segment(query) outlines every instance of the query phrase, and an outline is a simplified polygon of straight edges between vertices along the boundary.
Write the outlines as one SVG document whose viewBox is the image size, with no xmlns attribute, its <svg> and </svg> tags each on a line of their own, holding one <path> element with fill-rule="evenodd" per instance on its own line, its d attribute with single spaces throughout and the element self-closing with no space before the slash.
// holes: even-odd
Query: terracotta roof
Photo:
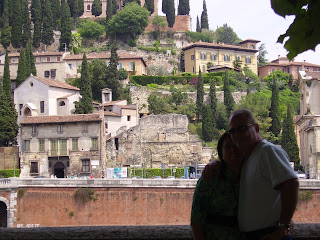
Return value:
<svg viewBox="0 0 320 240">
<path fill-rule="evenodd" d="M 281 67 L 294 66 L 301 66 L 303 65 L 305 67 L 315 67 L 320 68 L 320 65 L 318 65 L 306 62 L 290 62 L 278 63 L 273 62 L 269 63 L 263 66 L 262 66 L 258 68 L 262 68 L 268 66 L 277 66 Z"/>
<path fill-rule="evenodd" d="M 193 48 L 197 47 L 210 48 L 223 49 L 236 50 L 241 51 L 254 52 L 258 52 L 258 50 L 254 49 L 246 48 L 239 46 L 235 45 L 221 44 L 213 43 L 201 42 L 202 41 L 194 43 L 193 43 L 182 48 L 183 51 Z"/>
<path fill-rule="evenodd" d="M 93 122 L 102 121 L 102 120 L 99 115 L 100 114 L 76 114 L 72 115 L 66 115 L 46 116 L 29 116 L 24 119 L 21 123 L 21 125 L 33 124 L 50 123 L 58 123 L 77 122 Z"/>
<path fill-rule="evenodd" d="M 65 53 L 63 52 L 33 52 L 33 55 L 36 56 L 61 56 Z M 20 53 L 18 52 L 14 53 L 9 53 L 8 56 L 11 57 L 19 57 L 20 55 Z"/>
<path fill-rule="evenodd" d="M 75 90 L 79 91 L 80 89 L 76 87 L 60 81 L 54 80 L 43 78 L 42 78 L 35 76 L 30 76 L 51 87 L 63 88 L 66 89 Z"/>
<path fill-rule="evenodd" d="M 252 42 L 259 43 L 260 41 L 259 40 L 251 39 L 247 39 L 242 41 L 241 40 L 240 45 L 241 43 Z"/>
<path fill-rule="evenodd" d="M 100 104 L 103 106 L 109 106 L 116 105 L 116 103 L 118 103 L 124 100 L 118 100 L 114 101 L 111 101 Z"/>
<path fill-rule="evenodd" d="M 320 80 L 320 71 L 315 71 L 313 72 L 306 72 L 306 74 L 305 78 L 310 76 L 311 77 L 313 78 L 311 79 L 316 79 Z"/>
<path fill-rule="evenodd" d="M 122 115 L 114 112 L 104 112 L 104 115 L 107 116 L 120 116 Z"/>
<path fill-rule="evenodd" d="M 124 109 L 131 109 L 135 110 L 136 108 L 137 107 L 126 105 L 115 105 L 117 106 Z"/>
</svg>

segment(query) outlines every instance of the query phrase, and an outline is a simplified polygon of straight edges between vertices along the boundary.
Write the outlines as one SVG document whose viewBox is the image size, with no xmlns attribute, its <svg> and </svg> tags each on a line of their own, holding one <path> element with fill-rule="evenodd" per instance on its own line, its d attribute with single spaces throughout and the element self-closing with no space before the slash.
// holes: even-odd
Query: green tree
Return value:
<svg viewBox="0 0 320 240">
<path fill-rule="evenodd" d="M 112 11 L 113 7 L 112 0 L 107 0 L 106 11 L 106 23 L 107 25 L 109 21 L 113 16 L 114 15 Z"/>
<path fill-rule="evenodd" d="M 155 94 L 150 94 L 148 98 L 148 109 L 151 114 L 167 114 L 171 112 L 170 106 L 169 105 L 166 100 L 162 97 L 159 97 Z"/>
<path fill-rule="evenodd" d="M 137 3 L 140 7 L 141 5 L 141 1 L 139 0 L 124 0 L 123 3 L 124 7 L 125 6 L 131 3 Z"/>
<path fill-rule="evenodd" d="M 61 11 L 62 9 L 61 16 L 61 29 L 60 44 L 59 48 L 62 52 L 66 46 L 68 49 L 70 44 L 71 38 L 72 22 L 71 18 L 70 11 L 68 4 L 64 1 L 66 0 L 62 0 L 61 5 Z"/>
<path fill-rule="evenodd" d="M 3 0 L 2 5 L 3 6 L 1 6 L 3 10 L 2 11 L 0 22 L 1 33 L 0 40 L 1 45 L 6 49 L 10 44 L 11 40 L 11 28 L 9 24 L 9 8 L 10 10 L 9 0 Z"/>
<path fill-rule="evenodd" d="M 102 5 L 101 0 L 94 0 L 92 6 L 92 14 L 96 17 L 101 15 L 102 11 Z"/>
<path fill-rule="evenodd" d="M 243 74 L 247 87 L 247 95 L 249 94 L 251 90 L 260 90 L 260 80 L 258 76 L 254 73 L 253 74 L 252 70 L 248 67 L 247 66 L 243 68 Z"/>
<path fill-rule="evenodd" d="M 275 78 L 273 79 L 272 90 L 271 105 L 270 109 L 271 125 L 269 131 L 272 132 L 275 137 L 278 137 L 280 133 L 281 129 L 281 115 L 279 107 L 279 88 Z"/>
<path fill-rule="evenodd" d="M 259 49 L 258 60 L 258 64 L 259 66 L 263 66 L 267 64 L 268 62 L 268 60 L 266 58 L 266 54 L 268 53 L 266 49 L 265 51 L 265 44 L 263 43 L 259 46 L 258 51 Z"/>
<path fill-rule="evenodd" d="M 234 108 L 234 104 L 235 104 L 230 87 L 230 80 L 228 75 L 228 71 L 226 71 L 223 80 L 223 84 L 224 100 L 224 104 L 226 107 L 226 111 L 227 117 L 229 117 Z"/>
<path fill-rule="evenodd" d="M 242 61 L 238 59 L 237 59 L 233 61 L 233 68 L 240 71 L 242 70 Z"/>
<path fill-rule="evenodd" d="M 33 40 L 32 45 L 36 48 L 40 47 L 41 33 L 42 18 L 41 1 L 39 0 L 32 0 L 31 7 L 31 18 L 34 25 L 33 38 Z"/>
<path fill-rule="evenodd" d="M 206 2 L 207 1 L 203 0 L 203 10 L 201 16 L 201 29 L 209 29 L 208 15 L 207 12 Z"/>
<path fill-rule="evenodd" d="M 111 52 L 110 61 L 106 71 L 105 79 L 106 87 L 112 89 L 112 100 L 117 100 L 121 98 L 122 94 L 122 89 L 121 85 L 119 81 L 119 77 L 118 68 L 117 70 L 119 58 L 117 54 L 118 47 L 117 46 L 116 42 L 113 42 L 111 46 Z"/>
<path fill-rule="evenodd" d="M 197 15 L 197 21 L 196 28 L 196 32 L 201 32 L 201 26 L 200 25 L 199 18 Z"/>
<path fill-rule="evenodd" d="M 169 7 L 169 0 L 162 0 L 162 12 L 166 14 Z"/>
<path fill-rule="evenodd" d="M 0 42 L 2 46 L 6 49 L 7 49 L 10 44 L 11 40 L 11 27 L 8 25 L 1 29 L 1 31 Z"/>
<path fill-rule="evenodd" d="M 152 26 L 153 24 L 155 30 L 154 32 L 154 36 L 156 40 L 159 36 L 161 29 L 164 29 L 167 25 L 167 23 L 165 19 L 164 18 L 164 17 L 158 15 L 156 16 L 152 19 Z"/>
<path fill-rule="evenodd" d="M 146 0 L 145 2 L 145 6 L 143 7 L 147 7 L 146 8 L 150 13 L 151 15 L 154 11 L 154 0 Z"/>
<path fill-rule="evenodd" d="M 202 137 L 204 141 L 209 142 L 213 140 L 215 129 L 212 112 L 210 106 L 208 105 L 203 105 L 202 110 Z"/>
<path fill-rule="evenodd" d="M 300 53 L 301 53 L 310 49 L 315 50 L 315 47 L 320 43 L 319 25 L 314 23 L 319 22 L 319 17 L 320 1 L 308 0 L 304 1 L 278 0 L 271 0 L 271 5 L 275 13 L 283 17 L 289 16 L 295 16 L 294 22 L 290 25 L 285 34 L 280 35 L 278 39 L 278 43 L 283 43 L 286 39 L 284 46 L 288 51 L 287 57 L 291 60 Z"/>
<path fill-rule="evenodd" d="M 265 81 L 270 89 L 271 89 L 273 84 L 273 80 L 275 79 L 280 90 L 285 89 L 288 85 L 291 78 L 291 74 L 286 73 L 281 71 L 282 70 L 278 70 L 271 73 L 267 76 L 264 79 L 264 83 Z"/>
<path fill-rule="evenodd" d="M 51 45 L 52 44 L 54 40 L 53 35 L 53 16 L 52 16 L 50 0 L 44 0 L 43 3 L 43 12 L 44 10 L 45 14 L 43 14 L 43 20 L 42 29 L 43 27 L 41 38 L 41 42 L 47 45 Z"/>
<path fill-rule="evenodd" d="M 83 5 L 82 7 L 82 9 L 80 5 L 82 1 L 82 5 L 83 3 L 83 0 L 67 0 L 68 5 L 69 5 L 71 17 L 72 17 L 75 24 L 76 26 L 77 24 L 77 18 L 81 16 L 83 12 Z"/>
<path fill-rule="evenodd" d="M 189 15 L 190 9 L 190 7 L 189 0 L 179 0 L 178 11 L 178 15 Z"/>
<path fill-rule="evenodd" d="M 197 120 L 199 121 L 202 110 L 204 95 L 204 86 L 203 79 L 201 71 L 201 69 L 199 69 L 198 79 L 197 86 L 197 95 L 196 99 L 197 113 Z"/>
<path fill-rule="evenodd" d="M 209 95 L 210 101 L 210 108 L 212 112 L 212 117 L 214 122 L 218 121 L 217 120 L 217 105 L 218 101 L 216 95 L 216 90 L 215 81 L 213 80 L 211 80 L 210 85 Z"/>
<path fill-rule="evenodd" d="M 35 65 L 33 52 L 32 47 L 30 40 L 29 40 L 26 47 L 26 53 L 25 51 L 26 59 L 26 76 L 30 76 L 31 73 L 34 76 L 38 75 L 37 74 Z"/>
<path fill-rule="evenodd" d="M 88 66 L 90 75 L 90 79 L 92 79 L 92 92 L 93 100 L 101 102 L 101 89 L 106 87 L 106 84 L 104 80 L 105 79 L 106 71 L 106 66 L 105 62 L 100 59 L 94 59 L 88 63 Z"/>
<path fill-rule="evenodd" d="M 26 61 L 25 50 L 22 48 L 21 47 L 20 53 L 18 66 L 16 82 L 16 86 L 18 86 L 28 77 L 27 72 L 26 65 Z"/>
<path fill-rule="evenodd" d="M 22 21 L 22 28 L 21 45 L 24 47 L 26 47 L 27 43 L 31 38 L 31 24 L 29 14 L 28 1 L 21 1 L 21 9 L 22 17 L 21 15 Z"/>
<path fill-rule="evenodd" d="M 240 40 L 237 35 L 233 30 L 231 27 L 226 24 L 223 24 L 223 26 L 218 28 L 216 31 L 217 38 L 217 42 L 222 43 L 234 45 L 241 41 Z"/>
<path fill-rule="evenodd" d="M 126 36 L 130 39 L 136 39 L 145 29 L 149 22 L 149 12 L 144 8 L 140 6 L 136 3 L 130 3 L 124 7 L 121 11 L 118 11 L 114 17 L 108 21 L 107 28 L 107 34 L 110 36 L 116 37 L 117 35 L 121 35 Z"/>
<path fill-rule="evenodd" d="M 104 32 L 105 30 L 103 26 L 96 22 L 92 20 L 85 20 L 78 24 L 78 31 L 81 35 L 83 38 L 92 39 L 96 39 L 100 37 Z"/>
<path fill-rule="evenodd" d="M 166 16 L 168 24 L 169 27 L 172 28 L 175 22 L 175 11 L 174 0 L 168 0 L 168 9 L 166 11 Z"/>
<path fill-rule="evenodd" d="M 14 17 L 13 19 L 11 35 L 11 43 L 14 48 L 18 48 L 21 46 L 22 32 L 22 20 L 21 7 L 20 0 L 12 0 L 13 7 L 14 6 L 16 6 L 12 9 Z"/>
<path fill-rule="evenodd" d="M 283 149 L 285 149 L 288 154 L 290 161 L 295 163 L 294 164 L 295 170 L 297 170 L 300 166 L 299 148 L 297 142 L 297 138 L 294 129 L 293 117 L 292 114 L 291 107 L 290 104 L 287 108 L 287 112 L 286 117 L 283 122 L 283 129 L 282 133 L 281 142 L 280 143 Z"/>
<path fill-rule="evenodd" d="M 8 50 L 6 50 L 5 59 L 4 71 L 3 78 L 3 90 L 4 94 L 8 97 L 11 97 L 12 93 L 11 84 L 10 74 L 9 63 Z"/>
<path fill-rule="evenodd" d="M 91 81 L 88 68 L 88 64 L 86 54 L 84 54 L 83 57 L 81 68 L 80 87 L 80 91 L 81 97 L 80 101 L 76 103 L 76 108 L 75 113 L 78 114 L 88 114 L 93 112 L 92 100 L 93 102 L 92 96 Z"/>
<path fill-rule="evenodd" d="M 60 21 L 61 13 L 61 5 L 60 0 L 51 0 L 51 4 L 52 20 L 52 25 L 54 30 L 58 30 L 58 22 Z"/>
<path fill-rule="evenodd" d="M 75 54 L 80 52 L 81 48 L 82 41 L 82 37 L 81 37 L 80 33 L 76 32 L 78 33 L 73 33 L 71 36 L 71 41 L 69 47 L 70 45 L 70 52 L 74 53 Z"/>
</svg>

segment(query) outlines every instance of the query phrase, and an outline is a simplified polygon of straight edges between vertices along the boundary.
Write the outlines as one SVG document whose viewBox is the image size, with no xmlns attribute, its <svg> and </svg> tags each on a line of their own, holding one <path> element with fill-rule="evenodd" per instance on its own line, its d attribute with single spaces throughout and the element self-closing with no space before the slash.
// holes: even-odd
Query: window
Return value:
<svg viewBox="0 0 320 240">
<path fill-rule="evenodd" d="M 229 62 L 230 60 L 230 56 L 228 55 L 224 55 L 224 61 L 225 61 Z"/>
<path fill-rule="evenodd" d="M 51 155 L 53 156 L 57 156 L 58 154 L 58 141 L 56 140 L 50 140 L 51 151 Z"/>
<path fill-rule="evenodd" d="M 82 130 L 83 133 L 88 133 L 88 124 L 86 123 L 84 123 Z"/>
<path fill-rule="evenodd" d="M 43 139 L 39 139 L 39 152 L 44 152 L 45 150 L 45 140 Z"/>
<path fill-rule="evenodd" d="M 52 80 L 53 79 L 56 77 L 56 69 L 51 69 L 50 72 Z"/>
<path fill-rule="evenodd" d="M 59 104 L 59 106 L 65 106 L 65 102 L 64 101 L 60 101 Z"/>
<path fill-rule="evenodd" d="M 116 150 L 119 150 L 119 139 L 117 138 L 115 138 L 115 142 Z"/>
<path fill-rule="evenodd" d="M 130 62 L 130 66 L 129 67 L 130 69 L 128 70 L 133 71 L 134 69 L 134 62 Z"/>
<path fill-rule="evenodd" d="M 57 55 L 57 61 L 59 62 L 61 60 L 59 55 L 58 57 Z"/>
<path fill-rule="evenodd" d="M 30 171 L 30 173 L 39 173 L 38 164 L 38 162 L 31 162 Z"/>
<path fill-rule="evenodd" d="M 50 57 L 47 57 L 47 62 L 50 62 L 51 61 Z"/>
<path fill-rule="evenodd" d="M 206 60 L 206 53 L 200 53 L 200 59 L 205 60 Z"/>
<path fill-rule="evenodd" d="M 88 4 L 86 9 L 88 10 L 86 11 L 91 11 L 91 5 Z"/>
<path fill-rule="evenodd" d="M 193 65 L 192 69 L 192 72 L 195 73 L 195 67 Z"/>
<path fill-rule="evenodd" d="M 290 68 L 288 68 L 287 71 L 287 73 L 290 73 Z"/>
<path fill-rule="evenodd" d="M 78 138 L 73 138 L 72 141 L 72 149 L 73 151 L 77 151 L 78 149 Z"/>
<path fill-rule="evenodd" d="M 191 60 L 194 60 L 195 59 L 195 55 L 191 55 Z"/>
<path fill-rule="evenodd" d="M 60 123 L 57 127 L 57 132 L 59 133 L 63 133 L 63 125 L 61 124 Z"/>
<path fill-rule="evenodd" d="M 50 71 L 45 71 L 44 73 L 44 77 L 47 78 L 51 77 L 50 76 Z"/>
<path fill-rule="evenodd" d="M 315 69 L 314 67 L 313 71 L 317 71 L 316 67 Z"/>
<path fill-rule="evenodd" d="M 23 152 L 30 152 L 30 140 L 24 140 Z"/>
<path fill-rule="evenodd" d="M 22 115 L 22 112 L 23 104 L 19 104 L 19 115 Z"/>
<path fill-rule="evenodd" d="M 241 61 L 241 57 L 240 56 L 236 56 L 236 61 Z"/>
<path fill-rule="evenodd" d="M 82 162 L 82 172 L 90 172 L 90 159 L 83 159 Z"/>
<path fill-rule="evenodd" d="M 123 68 L 123 63 L 118 63 L 118 70 L 119 70 Z"/>
<path fill-rule="evenodd" d="M 127 121 L 131 121 L 131 116 L 129 115 L 127 115 Z"/>
<path fill-rule="evenodd" d="M 96 138 L 91 138 L 91 150 L 97 150 L 98 148 L 98 139 Z"/>
<path fill-rule="evenodd" d="M 246 61 L 247 65 L 249 63 L 250 65 L 251 61 L 251 57 L 246 57 L 245 63 Z"/>
<path fill-rule="evenodd" d="M 44 113 L 44 101 L 40 101 L 40 113 Z"/>
<path fill-rule="evenodd" d="M 212 61 L 216 61 L 216 54 L 211 54 L 211 59 Z"/>
<path fill-rule="evenodd" d="M 65 139 L 61 139 L 59 140 L 60 150 L 60 155 L 67 155 L 67 140 Z"/>
<path fill-rule="evenodd" d="M 72 64 L 68 64 L 69 68 L 72 69 L 72 67 L 73 69 Z"/>
<path fill-rule="evenodd" d="M 37 133 L 37 125 L 32 125 L 32 135 L 36 135 Z"/>
</svg>

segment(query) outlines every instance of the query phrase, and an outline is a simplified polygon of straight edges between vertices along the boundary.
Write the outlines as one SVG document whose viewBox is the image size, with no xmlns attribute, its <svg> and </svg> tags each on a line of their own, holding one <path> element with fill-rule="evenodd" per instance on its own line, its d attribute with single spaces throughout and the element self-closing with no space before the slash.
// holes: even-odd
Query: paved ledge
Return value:
<svg viewBox="0 0 320 240">
<path fill-rule="evenodd" d="M 7 179 L 0 179 L 0 189 L 7 188 L 32 187 L 98 187 L 139 187 L 145 187 L 174 188 L 195 188 L 198 179 L 133 179 L 129 178 L 125 179 L 98 179 L 100 178 L 92 179 L 67 179 L 65 178 L 61 179 L 39 178 L 11 178 Z M 320 189 L 320 180 L 306 179 L 300 179 L 300 190 L 315 190 Z"/>
<path fill-rule="evenodd" d="M 103 226 L 89 227 L 85 226 L 79 227 L 69 227 L 35 228 L 0 228 L 0 239 L 3 240 L 49 240 L 93 240 L 97 239 L 114 240 L 129 240 L 146 239 L 169 240 L 173 239 L 180 240 L 192 240 L 191 227 L 183 225 L 184 226 Z M 298 240 L 313 240 L 320 239 L 320 223 L 318 224 L 296 224 L 294 230 L 292 231 L 293 239 Z"/>
</svg>

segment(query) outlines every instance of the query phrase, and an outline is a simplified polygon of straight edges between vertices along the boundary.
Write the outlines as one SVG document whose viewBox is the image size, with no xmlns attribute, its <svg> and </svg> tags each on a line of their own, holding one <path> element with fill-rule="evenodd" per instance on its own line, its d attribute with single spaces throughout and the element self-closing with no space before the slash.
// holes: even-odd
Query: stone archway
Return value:
<svg viewBox="0 0 320 240">
<path fill-rule="evenodd" d="M 7 225 L 7 205 L 4 203 L 6 202 L 0 201 L 0 228 L 3 227 L 5 227 L 6 229 Z"/>
<path fill-rule="evenodd" d="M 61 162 L 57 162 L 54 166 L 54 175 L 58 178 L 64 178 L 65 176 L 65 165 Z"/>
</svg>

